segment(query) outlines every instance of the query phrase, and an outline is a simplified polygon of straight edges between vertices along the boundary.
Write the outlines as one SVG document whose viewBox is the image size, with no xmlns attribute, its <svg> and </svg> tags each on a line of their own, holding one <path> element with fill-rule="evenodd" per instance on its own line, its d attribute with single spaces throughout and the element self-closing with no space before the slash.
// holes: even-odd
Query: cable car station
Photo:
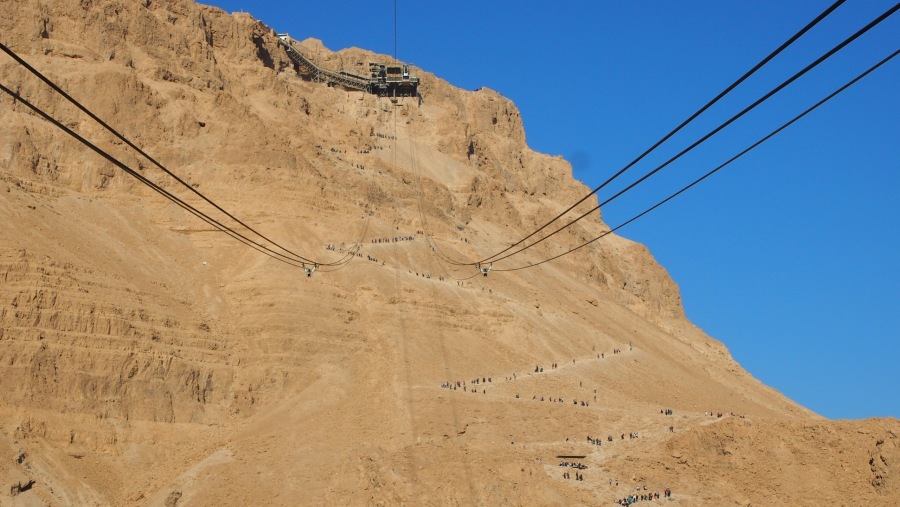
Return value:
<svg viewBox="0 0 900 507">
<path fill-rule="evenodd" d="M 343 71 L 336 72 L 320 68 L 298 50 L 292 38 L 287 34 L 278 34 L 280 42 L 293 62 L 297 64 L 299 73 L 310 78 L 313 82 L 324 82 L 331 86 L 338 85 L 348 89 L 362 91 L 383 97 L 390 97 L 393 101 L 398 97 L 417 97 L 419 80 L 417 76 L 410 76 L 409 65 L 404 63 L 382 64 L 373 62 L 369 64 L 371 76 L 367 77 Z"/>
</svg>

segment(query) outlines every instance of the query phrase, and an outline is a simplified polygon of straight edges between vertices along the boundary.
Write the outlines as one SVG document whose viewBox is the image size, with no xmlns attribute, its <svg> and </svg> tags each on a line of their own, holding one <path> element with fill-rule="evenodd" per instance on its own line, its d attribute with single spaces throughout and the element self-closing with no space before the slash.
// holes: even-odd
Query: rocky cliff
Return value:
<svg viewBox="0 0 900 507">
<path fill-rule="evenodd" d="M 252 18 L 185 1 L 82 0 L 77 8 L 63 1 L 0 2 L 0 34 L 7 45 L 191 185 L 271 238 L 324 265 L 360 245 L 359 256 L 335 271 L 324 267 L 312 277 L 238 243 L 155 194 L 7 96 L 0 98 L 0 384 L 6 393 L 0 406 L 0 476 L 12 487 L 8 501 L 17 505 L 185 505 L 604 504 L 633 492 L 635 487 L 673 488 L 675 504 L 783 504 L 786 491 L 800 505 L 886 503 L 898 493 L 898 421 L 827 422 L 753 379 L 733 361 L 725 348 L 686 321 L 676 285 L 643 246 L 614 235 L 541 268 L 484 276 L 441 259 L 476 260 L 508 246 L 588 193 L 565 160 L 531 151 L 516 106 L 492 90 L 463 91 L 420 69 L 422 100 L 391 101 L 302 79 L 272 30 Z M 224 217 L 118 141 L 6 56 L 0 59 L 0 81 L 147 177 L 225 222 Z M 496 268 L 537 262 L 608 230 L 598 214 Z M 302 44 L 325 67 L 363 73 L 369 62 L 388 59 L 356 48 L 333 52 L 314 39 Z M 583 455 L 585 481 L 563 479 L 559 455 Z"/>
</svg>

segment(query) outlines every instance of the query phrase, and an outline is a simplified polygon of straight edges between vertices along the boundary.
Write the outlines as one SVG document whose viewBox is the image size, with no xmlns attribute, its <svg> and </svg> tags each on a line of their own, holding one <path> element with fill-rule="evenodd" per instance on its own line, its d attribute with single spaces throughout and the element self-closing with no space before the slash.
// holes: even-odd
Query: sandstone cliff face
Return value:
<svg viewBox="0 0 900 507">
<path fill-rule="evenodd" d="M 30 8 L 7 17 L 14 41 L 50 56 L 61 55 L 67 66 L 54 66 L 49 73 L 65 87 L 88 90 L 82 97 L 100 117 L 124 119 L 115 126 L 123 132 L 134 132 L 134 140 L 173 166 L 199 168 L 187 175 L 199 180 L 209 165 L 255 167 L 273 172 L 270 177 L 303 178 L 311 173 L 300 139 L 315 143 L 333 137 L 344 147 L 356 150 L 371 144 L 377 129 L 390 130 L 391 109 L 366 97 L 337 114 L 329 107 L 312 108 L 295 83 L 286 82 L 276 71 L 289 69 L 289 63 L 270 30 L 246 16 L 231 17 L 218 10 L 181 2 L 140 6 L 128 3 L 87 4 L 82 12 L 58 4 L 27 4 Z M 450 191 L 457 199 L 438 195 L 445 204 L 440 220 L 464 225 L 473 218 L 506 223 L 522 230 L 542 224 L 589 190 L 571 179 L 571 166 L 562 159 L 538 154 L 527 148 L 520 115 L 512 102 L 487 89 L 465 93 L 423 72 L 424 107 L 405 106 L 399 119 L 417 141 L 474 170 L 463 182 L 449 180 L 435 167 L 438 188 L 423 190 L 427 196 Z M 588 279 L 599 281 L 607 292 L 645 316 L 682 314 L 677 288 L 641 248 L 619 247 L 612 256 L 608 247 L 593 250 L 601 254 L 582 259 L 579 268 Z M 21 131 L 8 134 L 4 156 L 11 167 L 25 168 L 76 189 L 132 187 L 135 183 L 56 133 Z M 8 64 L 21 92 L 38 102 L 54 105 L 47 112 L 85 127 L 88 134 L 101 132 L 72 107 L 55 100 L 50 89 Z M 324 64 L 360 72 L 375 56 L 357 49 L 334 53 L 315 49 Z M 602 222 L 596 221 L 591 228 L 576 224 L 557 245 L 571 246 L 597 235 Z M 392 185 L 390 196 L 411 199 L 410 186 L 396 186 L 397 173 L 382 185 Z M 346 195 L 341 187 L 352 182 L 342 178 L 327 184 L 332 196 Z M 100 34 L 75 44 L 66 37 L 53 37 L 54 32 L 69 34 Z M 125 159 L 141 169 L 149 164 L 130 154 Z M 593 276 L 589 272 L 596 261 L 605 276 Z M 654 275 L 629 280 L 633 273 L 647 273 L 649 264 Z M 16 16 L 27 16 L 32 23 L 15 23 Z M 575 212 L 597 204 L 591 198 Z M 325 178 L 303 183 L 325 185 Z M 466 185 L 447 189 L 448 182 Z M 323 136 L 322 130 L 333 130 L 332 136 Z"/>
<path fill-rule="evenodd" d="M 524 271 L 472 278 L 475 270 L 442 263 L 435 253 L 471 262 L 504 248 L 588 193 L 565 160 L 529 150 L 518 109 L 492 90 L 462 91 L 422 70 L 422 102 L 405 99 L 399 103 L 301 80 L 270 29 L 252 18 L 184 1 L 82 0 L 77 6 L 61 1 L 0 2 L 2 41 L 200 191 L 271 237 L 326 264 L 357 243 L 362 256 L 339 270 L 310 276 L 242 246 L 151 192 L 7 97 L 0 97 L 0 384 L 6 393 L 0 406 L 0 477 L 12 485 L 34 479 L 36 486 L 13 499 L 35 505 L 216 504 L 597 504 L 623 496 L 625 484 L 677 485 L 683 505 L 773 502 L 776 494 L 735 471 L 747 466 L 766 477 L 798 476 L 783 486 L 822 504 L 864 498 L 876 502 L 898 492 L 896 420 L 835 427 L 750 378 L 721 346 L 685 321 L 677 286 L 643 246 L 613 235 L 559 261 Z M 159 184 L 210 213 L 214 211 L 5 57 L 0 62 L 2 82 Z M 607 230 L 599 213 L 497 268 L 520 266 L 559 253 Z M 355 48 L 333 53 L 313 39 L 302 44 L 325 67 L 361 73 L 380 56 Z M 593 473 L 582 488 L 560 480 L 556 454 L 587 454 Z M 634 432 L 648 435 L 635 442 L 586 447 L 583 436 Z M 855 485 L 851 490 L 811 490 L 807 481 L 822 481 L 823 470 Z M 439 389 L 442 381 L 493 377 L 479 392 Z M 774 434 L 788 448 L 766 469 Z M 702 416 L 709 409 L 737 414 L 733 420 Z M 567 399 L 548 411 L 539 396 Z M 678 420 L 657 415 L 660 407 L 676 407 Z M 567 406 L 572 399 L 593 402 L 589 407 Z M 597 203 L 591 198 L 574 211 L 582 213 Z M 847 453 L 846 459 L 827 458 L 833 450 Z M 685 433 L 666 433 L 671 422 Z"/>
</svg>

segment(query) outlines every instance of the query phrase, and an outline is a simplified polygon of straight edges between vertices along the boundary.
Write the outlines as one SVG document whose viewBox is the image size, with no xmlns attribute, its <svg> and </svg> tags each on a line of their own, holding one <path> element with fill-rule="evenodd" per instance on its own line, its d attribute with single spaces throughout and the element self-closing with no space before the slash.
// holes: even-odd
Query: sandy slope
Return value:
<svg viewBox="0 0 900 507">
<path fill-rule="evenodd" d="M 0 379 L 0 475 L 8 486 L 35 480 L 32 488 L 14 496 L 0 491 L 2 505 L 608 505 L 640 488 L 673 490 L 672 505 L 893 505 L 900 490 L 898 420 L 826 421 L 747 375 L 722 346 L 685 320 L 677 287 L 644 247 L 615 236 L 541 268 L 481 277 L 474 269 L 446 265 L 430 250 L 423 230 L 449 258 L 472 260 L 503 248 L 587 193 L 564 160 L 530 151 L 516 106 L 490 90 L 462 91 L 421 70 L 423 101 L 391 102 L 299 79 L 271 30 L 251 19 L 184 1 L 152 2 L 101 0 L 73 9 L 65 2 L 0 2 L 0 31 L 5 42 L 201 191 L 286 246 L 325 264 L 343 255 L 324 246 L 361 244 L 361 256 L 336 271 L 305 274 L 241 245 L 140 186 L 6 97 L 0 98 Z M 0 80 L 145 174 L 198 206 L 202 203 L 120 145 L 5 57 L 0 62 Z M 496 268 L 540 260 L 606 230 L 598 216 Z M 355 48 L 334 54 L 316 41 L 303 43 L 326 65 L 358 72 L 380 57 Z M 584 481 L 562 479 L 559 455 L 585 455 Z M 466 390 L 441 388 L 448 381 L 466 382 Z M 372 242 L 402 236 L 412 241 Z"/>
</svg>

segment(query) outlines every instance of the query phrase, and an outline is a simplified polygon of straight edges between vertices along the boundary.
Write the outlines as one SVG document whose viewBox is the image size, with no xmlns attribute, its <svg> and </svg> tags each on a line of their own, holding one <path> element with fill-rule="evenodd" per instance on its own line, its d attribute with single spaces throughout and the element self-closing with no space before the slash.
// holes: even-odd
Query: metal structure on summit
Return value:
<svg viewBox="0 0 900 507">
<path fill-rule="evenodd" d="M 384 97 L 390 97 L 393 101 L 398 97 L 417 97 L 419 80 L 417 76 L 410 76 L 409 65 L 401 63 L 387 64 L 369 63 L 371 76 L 367 77 L 343 71 L 337 72 L 322 69 L 301 53 L 294 44 L 294 40 L 287 34 L 278 34 L 279 40 L 288 55 L 298 66 L 300 73 L 309 77 L 313 82 L 324 82 L 331 86 L 338 85 L 348 89 L 362 91 Z"/>
<path fill-rule="evenodd" d="M 410 75 L 408 64 L 396 64 L 390 65 L 370 63 L 370 69 L 372 77 L 369 81 L 370 85 L 369 92 L 382 97 L 417 97 L 418 77 Z"/>
</svg>

